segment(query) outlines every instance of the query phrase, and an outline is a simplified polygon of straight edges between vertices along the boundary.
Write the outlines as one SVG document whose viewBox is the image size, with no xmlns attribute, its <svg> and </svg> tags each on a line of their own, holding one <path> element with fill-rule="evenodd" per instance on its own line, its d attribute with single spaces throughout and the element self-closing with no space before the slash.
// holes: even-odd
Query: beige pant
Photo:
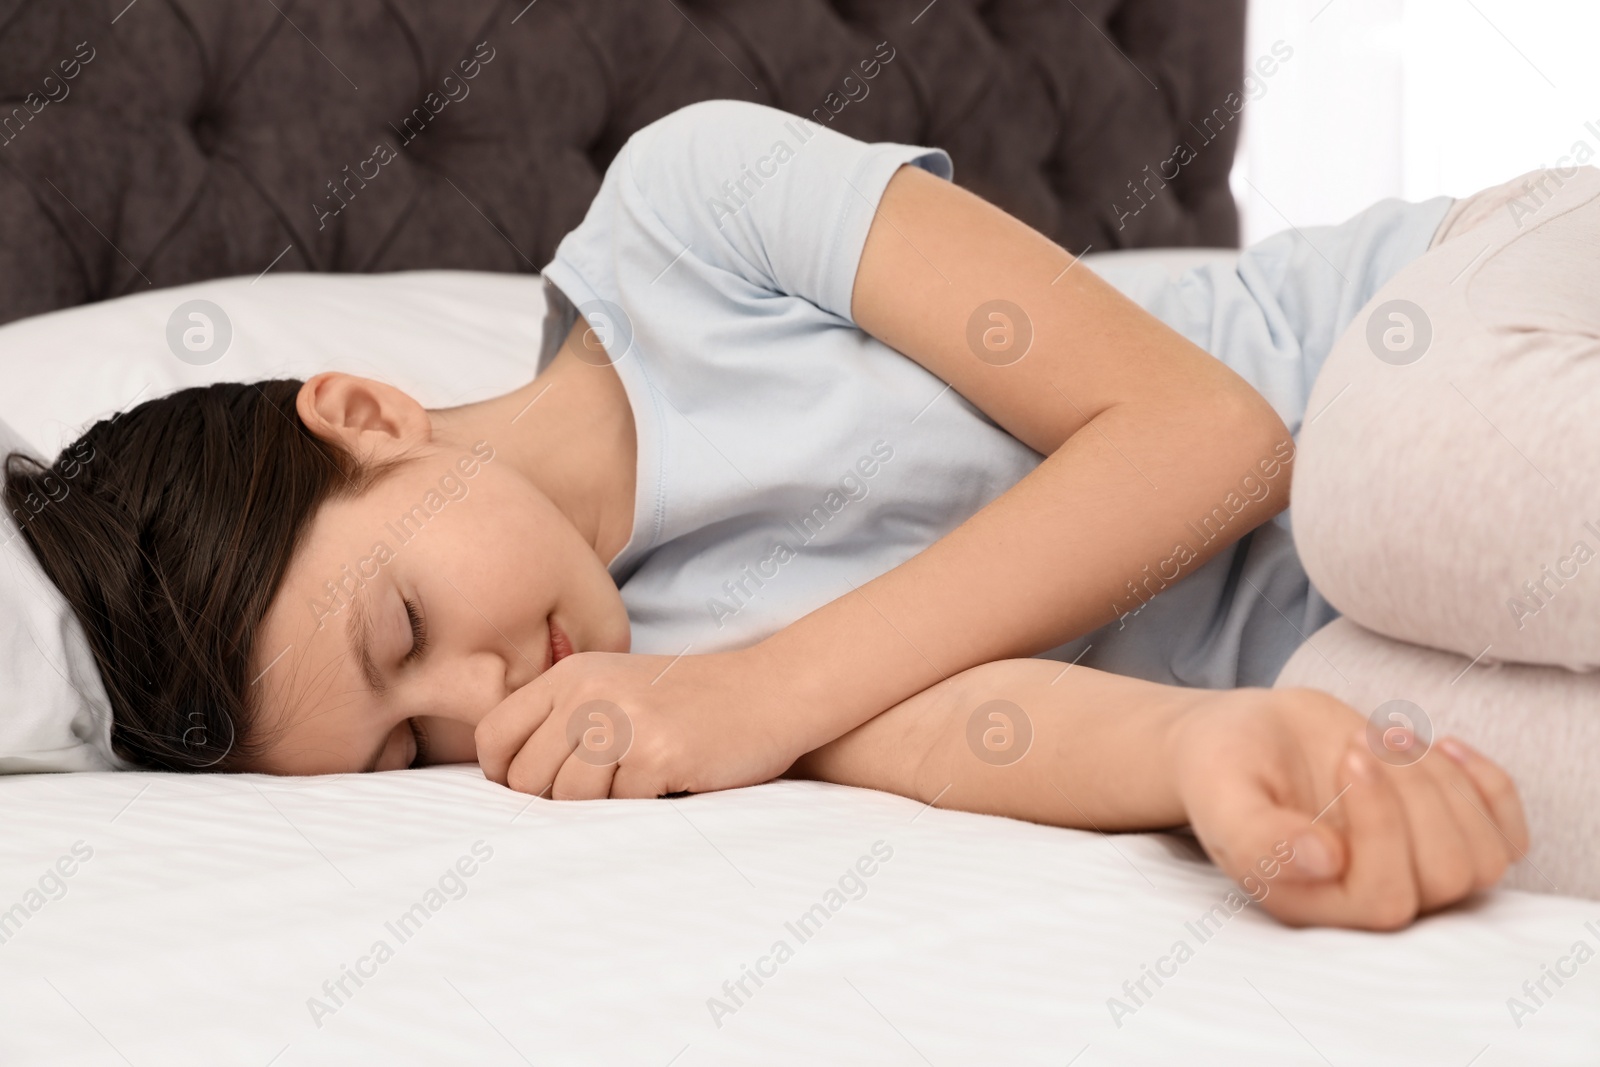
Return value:
<svg viewBox="0 0 1600 1067">
<path fill-rule="evenodd" d="M 1397 697 L 1418 704 L 1438 732 L 1457 733 L 1507 766 L 1523 793 L 1535 841 L 1528 860 L 1512 871 L 1508 885 L 1600 898 L 1600 672 L 1600 522 L 1600 169 L 1577 168 L 1531 174 L 1456 202 L 1429 251 L 1395 275 L 1360 313 L 1324 363 L 1309 401 L 1291 489 L 1295 546 L 1313 583 L 1344 616 L 1311 636 L 1285 666 L 1276 685 L 1316 685 L 1369 712 Z"/>
</svg>

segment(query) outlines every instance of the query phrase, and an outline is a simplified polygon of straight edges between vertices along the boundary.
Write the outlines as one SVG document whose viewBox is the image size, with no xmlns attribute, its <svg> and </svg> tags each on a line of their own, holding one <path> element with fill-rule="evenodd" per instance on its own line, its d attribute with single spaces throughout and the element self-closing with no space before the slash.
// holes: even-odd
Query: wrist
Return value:
<svg viewBox="0 0 1600 1067">
<path fill-rule="evenodd" d="M 806 743 L 805 728 L 808 717 L 804 710 L 815 697 L 811 695 L 811 686 L 803 668 L 797 669 L 792 656 L 769 639 L 724 653 L 742 676 L 749 679 L 751 688 L 762 696 L 749 711 L 760 719 L 762 730 L 778 750 L 786 754 L 791 762 L 817 745 Z"/>
<path fill-rule="evenodd" d="M 1218 755 L 1243 739 L 1262 736 L 1268 732 L 1263 718 L 1274 716 L 1280 693 L 1262 686 L 1222 690 L 1194 690 L 1195 699 L 1169 720 L 1162 738 L 1162 759 L 1176 793 L 1175 798 L 1186 820 L 1190 818 L 1197 791 L 1211 788 L 1216 782 Z"/>
<path fill-rule="evenodd" d="M 909 668 L 922 670 L 913 680 L 904 679 L 908 665 L 894 653 L 905 653 L 902 642 L 885 648 L 858 636 L 866 626 L 855 614 L 865 606 L 855 598 L 846 598 L 798 620 L 738 652 L 745 667 L 768 697 L 767 704 L 781 721 L 773 726 L 791 741 L 797 756 L 836 739 L 940 679 L 919 656 Z M 846 612 L 841 616 L 826 615 L 836 609 Z"/>
</svg>

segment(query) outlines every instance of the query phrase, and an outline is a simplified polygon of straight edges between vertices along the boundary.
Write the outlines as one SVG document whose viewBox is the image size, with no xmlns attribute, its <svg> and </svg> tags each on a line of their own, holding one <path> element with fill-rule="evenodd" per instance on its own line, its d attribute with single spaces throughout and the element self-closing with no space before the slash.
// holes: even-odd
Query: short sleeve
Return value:
<svg viewBox="0 0 1600 1067">
<path fill-rule="evenodd" d="M 877 205 L 893 173 L 903 164 L 916 165 L 948 181 L 954 176 L 951 158 L 943 149 L 890 142 L 863 142 L 799 116 L 763 105 L 735 100 L 710 100 L 683 107 L 635 132 L 611 164 L 589 218 L 558 247 L 556 259 L 593 260 L 634 242 L 615 228 L 633 226 L 679 256 L 692 256 L 707 267 L 731 274 L 760 289 L 804 298 L 848 322 L 857 267 Z"/>
</svg>

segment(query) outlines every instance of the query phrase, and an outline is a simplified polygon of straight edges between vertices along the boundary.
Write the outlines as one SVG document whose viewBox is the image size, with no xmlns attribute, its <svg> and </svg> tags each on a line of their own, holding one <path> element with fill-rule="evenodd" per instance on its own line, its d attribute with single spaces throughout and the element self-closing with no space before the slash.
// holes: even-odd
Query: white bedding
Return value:
<svg viewBox="0 0 1600 1067">
<path fill-rule="evenodd" d="M 935 809 L 887 794 L 796 781 L 676 801 L 562 803 L 528 798 L 485 781 L 472 765 L 305 779 L 127 773 L 13 777 L 0 782 L 5 827 L 0 905 L 8 908 L 78 841 L 93 855 L 0 946 L 0 1063 L 102 1065 L 425 1063 L 698 1065 L 764 1063 L 1461 1065 L 1594 1064 L 1600 1056 L 1600 963 L 1588 962 L 1518 1029 L 1505 1002 L 1582 939 L 1600 946 L 1600 904 L 1505 891 L 1395 935 L 1282 928 L 1252 907 L 1214 922 L 1203 942 L 1188 925 L 1225 897 L 1228 883 L 1170 836 L 1101 836 Z M 479 842 L 493 853 L 401 941 L 388 927 Z M 1117 1027 L 1106 1002 L 1182 939 L 1194 953 Z M 715 1020 L 707 1002 L 767 953 L 782 939 L 794 950 L 735 1011 Z M 394 951 L 342 1000 L 317 1015 L 307 1002 L 384 939 Z M 858 899 L 826 892 L 882 841 Z M 787 925 L 817 903 L 839 905 L 802 940 Z"/>
</svg>

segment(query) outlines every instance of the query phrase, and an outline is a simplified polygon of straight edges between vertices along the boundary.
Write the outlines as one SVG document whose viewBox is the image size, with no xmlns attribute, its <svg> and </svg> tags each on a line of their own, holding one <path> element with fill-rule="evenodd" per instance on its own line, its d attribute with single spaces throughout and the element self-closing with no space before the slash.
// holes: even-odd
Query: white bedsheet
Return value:
<svg viewBox="0 0 1600 1067">
<path fill-rule="evenodd" d="M 0 780 L 0 910 L 22 902 L 59 857 L 93 850 L 64 882 L 66 893 L 9 925 L 0 952 L 0 1064 L 104 1065 L 425 1063 L 699 1065 L 765 1063 L 1442 1065 L 1446 1067 L 1600 1063 L 1600 961 L 1589 960 L 1517 1027 L 1506 1002 L 1581 941 L 1600 949 L 1600 903 L 1504 891 L 1395 935 L 1283 928 L 1251 907 L 1216 924 L 1204 941 L 1188 926 L 1225 896 L 1228 883 L 1172 836 L 1103 836 L 935 809 L 886 794 L 796 781 L 673 801 L 558 803 L 525 797 L 485 781 L 474 765 L 305 779 L 125 773 L 21 776 Z M 465 855 L 478 863 L 458 900 L 444 895 L 402 942 L 391 925 Z M 1121 988 L 1183 940 L 1194 953 L 1138 1007 Z M 318 1013 L 307 1002 L 383 940 L 394 955 L 361 964 L 370 977 Z M 794 951 L 740 1003 L 723 991 L 782 940 Z M 828 890 L 880 841 L 863 894 L 829 899 Z M 828 913 L 803 940 L 788 925 L 817 903 Z M 1116 1025 L 1107 1000 L 1114 995 L 1136 1008 Z M 710 997 L 737 1009 L 714 1020 Z"/>
</svg>

